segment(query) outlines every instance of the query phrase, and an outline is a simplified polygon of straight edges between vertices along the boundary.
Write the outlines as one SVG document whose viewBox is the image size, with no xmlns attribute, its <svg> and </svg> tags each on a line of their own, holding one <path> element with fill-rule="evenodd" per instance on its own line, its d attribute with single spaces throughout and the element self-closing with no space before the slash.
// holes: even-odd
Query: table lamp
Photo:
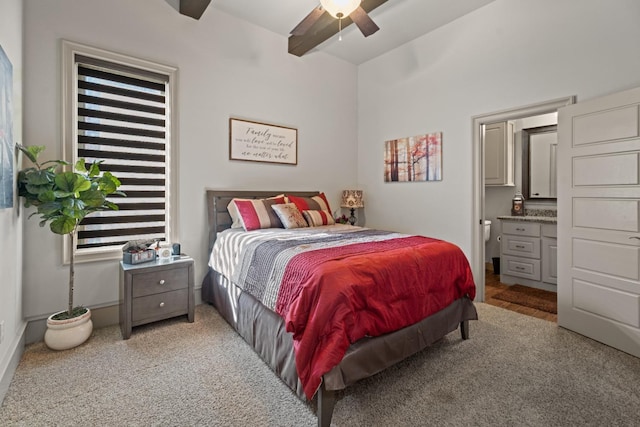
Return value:
<svg viewBox="0 0 640 427">
<path fill-rule="evenodd" d="M 354 213 L 356 208 L 364 208 L 363 197 L 363 190 L 343 190 L 342 194 L 342 198 L 341 207 L 351 209 L 351 214 L 349 218 L 350 225 L 355 225 L 357 219 Z"/>
</svg>

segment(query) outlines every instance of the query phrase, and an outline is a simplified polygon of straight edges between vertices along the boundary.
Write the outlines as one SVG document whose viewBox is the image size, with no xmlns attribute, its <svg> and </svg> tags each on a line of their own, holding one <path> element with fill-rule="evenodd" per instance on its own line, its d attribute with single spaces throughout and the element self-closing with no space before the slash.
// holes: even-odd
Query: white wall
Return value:
<svg viewBox="0 0 640 427">
<path fill-rule="evenodd" d="M 359 67 L 358 113 L 359 117 L 358 140 L 358 181 L 367 198 L 367 226 L 413 232 L 446 239 L 458 244 L 471 258 L 473 212 L 472 117 L 577 94 L 578 101 L 640 85 L 640 58 L 637 48 L 640 37 L 640 2 L 633 0 L 497 0 L 482 8 Z M 443 178 L 441 182 L 405 183 L 383 183 L 383 141 L 435 131 L 443 131 Z"/>
<path fill-rule="evenodd" d="M 25 215 L 18 216 L 17 198 L 14 194 L 14 208 L 0 209 L 0 322 L 4 322 L 4 336 L 0 344 L 0 405 L 8 387 L 19 356 L 22 352 L 22 337 L 24 333 L 25 324 L 22 313 L 22 243 L 23 235 L 20 218 Z M 22 0 L 3 0 L 0 4 L 0 44 L 11 62 L 13 67 L 13 137 L 15 141 L 22 141 L 22 75 L 23 69 L 22 46 Z M 14 161 L 14 172 L 18 169 Z"/>
<path fill-rule="evenodd" d="M 25 0 L 25 118 L 25 144 L 46 144 L 48 157 L 61 157 L 60 92 L 60 39 L 66 39 L 179 67 L 178 98 L 180 238 L 182 250 L 196 259 L 196 284 L 198 288 L 207 268 L 207 229 L 205 205 L 205 188 L 298 190 L 324 190 L 336 209 L 340 191 L 356 184 L 356 165 L 357 75 L 355 66 L 321 53 L 316 53 L 300 58 L 287 54 L 287 38 L 241 21 L 210 6 L 199 21 L 181 15 L 164 0 L 56 0 Z M 25 315 L 29 318 L 41 318 L 64 307 L 68 268 L 61 264 L 61 238 L 42 229 L 34 219 L 25 226 L 24 279 Z M 228 161 L 228 120 L 230 115 L 298 128 L 298 166 Z M 94 307 L 114 304 L 117 300 L 118 265 L 115 261 L 80 264 L 76 271 L 76 302 Z"/>
</svg>

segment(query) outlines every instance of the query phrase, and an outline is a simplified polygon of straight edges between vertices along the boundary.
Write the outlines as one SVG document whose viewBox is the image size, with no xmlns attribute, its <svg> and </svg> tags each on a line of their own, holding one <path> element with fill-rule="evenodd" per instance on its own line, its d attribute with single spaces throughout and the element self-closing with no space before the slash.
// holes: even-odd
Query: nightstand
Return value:
<svg viewBox="0 0 640 427">
<path fill-rule="evenodd" d="M 189 322 L 194 322 L 194 260 L 187 256 L 182 255 L 173 257 L 169 260 L 159 260 L 133 265 L 120 262 L 120 284 L 119 288 L 120 312 L 120 326 L 124 340 L 129 338 L 133 327 L 169 318 L 186 314 Z"/>
</svg>

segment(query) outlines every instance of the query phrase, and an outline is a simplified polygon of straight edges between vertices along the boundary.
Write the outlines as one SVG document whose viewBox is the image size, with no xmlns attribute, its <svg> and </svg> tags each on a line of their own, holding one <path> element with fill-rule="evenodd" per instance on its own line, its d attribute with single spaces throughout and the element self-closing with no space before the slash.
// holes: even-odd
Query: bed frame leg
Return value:
<svg viewBox="0 0 640 427">
<path fill-rule="evenodd" d="M 465 340 L 469 339 L 469 321 L 467 320 L 460 322 L 460 327 L 462 339 Z"/>
<path fill-rule="evenodd" d="M 318 404 L 317 413 L 318 423 L 318 427 L 329 427 L 331 423 L 331 419 L 336 401 L 335 391 L 330 390 L 326 390 L 326 389 L 323 383 L 318 391 Z"/>
</svg>

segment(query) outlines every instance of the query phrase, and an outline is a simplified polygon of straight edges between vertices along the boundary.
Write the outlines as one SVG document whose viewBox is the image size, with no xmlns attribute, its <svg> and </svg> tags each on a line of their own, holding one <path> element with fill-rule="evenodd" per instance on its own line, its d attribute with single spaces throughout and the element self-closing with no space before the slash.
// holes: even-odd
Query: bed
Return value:
<svg viewBox="0 0 640 427">
<path fill-rule="evenodd" d="M 376 374 L 432 344 L 459 327 L 462 339 L 469 338 L 469 320 L 477 320 L 477 313 L 472 301 L 475 295 L 475 287 L 467 260 L 457 246 L 435 239 L 402 235 L 356 227 L 332 225 L 303 230 L 305 240 L 278 252 L 262 249 L 262 243 L 254 243 L 258 235 L 279 236 L 271 239 L 284 246 L 292 230 L 269 229 L 246 232 L 232 228 L 232 219 L 227 207 L 233 199 L 264 200 L 282 195 L 316 199 L 320 192 L 291 192 L 206 190 L 209 227 L 209 270 L 202 283 L 202 300 L 215 306 L 224 319 L 233 327 L 276 374 L 303 400 L 317 396 L 318 426 L 329 426 L 336 401 L 336 392 L 360 380 Z M 391 251 L 399 244 L 405 252 L 415 242 L 410 254 L 414 257 L 436 246 L 458 253 L 451 262 L 442 258 L 428 268 L 432 271 L 455 271 L 455 284 L 437 283 L 440 289 L 455 287 L 456 291 L 442 291 L 442 297 L 430 290 L 434 304 L 423 302 L 420 306 L 431 306 L 431 313 L 416 320 L 412 311 L 399 311 L 408 317 L 395 315 L 398 319 L 387 319 L 386 309 L 392 310 L 398 304 L 375 304 L 381 296 L 368 295 L 361 300 L 370 301 L 369 311 L 381 310 L 380 320 L 373 316 L 350 318 L 352 310 L 344 318 L 340 315 L 344 310 L 318 317 L 329 323 L 338 317 L 341 324 L 335 328 L 347 329 L 335 335 L 341 338 L 324 340 L 326 335 L 334 336 L 333 329 L 314 331 L 323 327 L 297 321 L 293 313 L 319 313 L 323 303 L 317 300 L 326 300 L 325 306 L 336 307 L 341 300 L 307 293 L 308 284 L 318 282 L 317 289 L 342 289 L 341 277 L 351 284 L 354 280 L 351 275 L 353 260 L 363 264 L 368 273 L 382 263 L 379 253 L 368 254 L 369 247 L 381 245 Z M 302 271 L 299 266 L 306 265 L 315 272 L 306 274 L 303 290 L 290 293 L 282 291 L 275 298 L 270 292 L 253 290 L 261 281 L 272 283 L 274 278 L 264 279 L 253 270 L 269 271 L 288 284 Z M 224 239 L 228 241 L 248 241 L 243 246 L 253 248 L 252 256 L 244 258 L 256 261 L 254 265 L 229 270 L 215 258 L 228 249 L 220 249 Z M 329 254 L 314 270 L 315 261 L 291 267 L 287 263 L 320 253 Z M 283 263 L 283 253 L 289 253 L 291 258 L 279 268 L 261 266 L 264 254 Z M 331 241 L 318 250 L 308 244 L 314 244 L 319 235 Z M 344 239 L 356 236 L 367 243 L 343 245 Z M 447 274 L 437 275 L 439 283 L 448 281 Z M 420 266 L 429 264 L 420 258 L 414 263 Z M 221 239 L 211 252 L 219 235 Z M 340 259 L 333 257 L 336 253 L 341 253 Z M 414 302 L 422 299 L 408 298 Z"/>
</svg>

